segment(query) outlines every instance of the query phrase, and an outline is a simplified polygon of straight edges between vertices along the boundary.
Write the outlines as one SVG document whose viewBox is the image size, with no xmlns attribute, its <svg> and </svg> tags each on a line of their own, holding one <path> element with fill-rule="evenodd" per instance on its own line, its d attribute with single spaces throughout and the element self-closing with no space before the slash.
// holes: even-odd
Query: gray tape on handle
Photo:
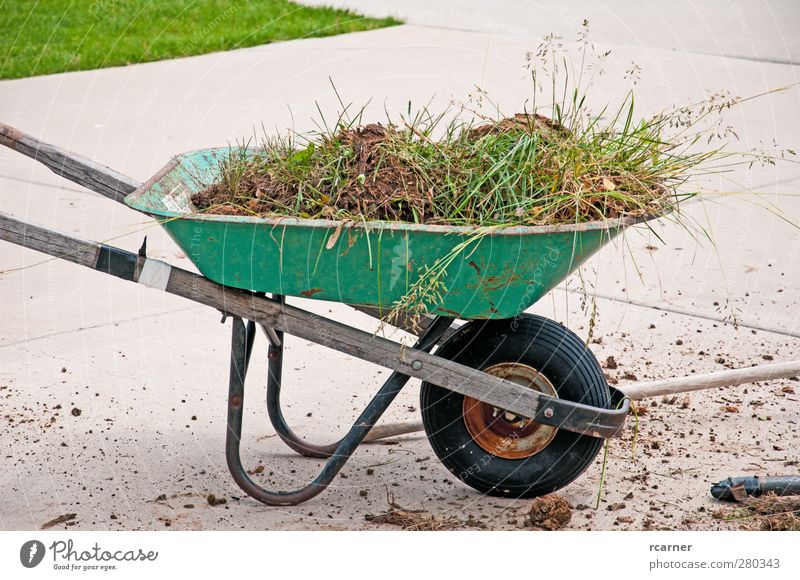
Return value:
<svg viewBox="0 0 800 580">
<path fill-rule="evenodd" d="M 165 290 L 168 283 L 171 271 L 171 266 L 163 261 L 146 258 L 137 282 L 146 286 L 160 290 Z"/>
</svg>

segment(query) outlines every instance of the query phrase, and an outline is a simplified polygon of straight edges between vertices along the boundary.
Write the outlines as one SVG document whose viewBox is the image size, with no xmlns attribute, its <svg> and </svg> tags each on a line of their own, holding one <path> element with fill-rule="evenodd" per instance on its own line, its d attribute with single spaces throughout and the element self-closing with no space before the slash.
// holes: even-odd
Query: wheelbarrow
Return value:
<svg viewBox="0 0 800 580">
<path fill-rule="evenodd" d="M 328 486 L 361 442 L 413 430 L 403 426 L 376 426 L 379 419 L 411 377 L 422 380 L 420 406 L 425 434 L 438 458 L 460 480 L 483 493 L 516 498 L 546 495 L 572 482 L 593 462 L 605 438 L 617 436 L 622 431 L 631 400 L 607 384 L 599 363 L 581 339 L 559 323 L 523 312 L 625 228 L 654 216 L 632 217 L 563 226 L 501 228 L 474 241 L 474 228 L 382 223 L 348 223 L 320 220 L 209 215 L 196 211 L 190 196 L 216 180 L 221 161 L 233 152 L 228 147 L 181 154 L 144 184 L 0 123 L 0 143 L 41 162 L 60 176 L 156 219 L 198 268 L 199 275 L 146 256 L 146 238 L 138 253 L 83 240 L 0 213 L 0 239 L 218 309 L 233 320 L 225 451 L 232 478 L 250 496 L 267 505 L 294 505 L 315 497 Z M 309 443 L 294 433 L 281 412 L 283 348 L 286 333 L 391 369 L 391 374 L 340 441 L 324 445 Z M 240 456 L 245 379 L 259 327 L 268 340 L 267 411 L 276 433 L 293 450 L 308 457 L 329 458 L 316 480 L 294 491 L 267 491 L 244 470 Z M 447 292 L 416 325 L 392 322 L 418 336 L 413 347 L 320 316 L 287 303 L 287 296 L 341 302 L 381 319 L 407 293 L 423 270 L 461 245 L 470 246 L 446 268 Z"/>
</svg>

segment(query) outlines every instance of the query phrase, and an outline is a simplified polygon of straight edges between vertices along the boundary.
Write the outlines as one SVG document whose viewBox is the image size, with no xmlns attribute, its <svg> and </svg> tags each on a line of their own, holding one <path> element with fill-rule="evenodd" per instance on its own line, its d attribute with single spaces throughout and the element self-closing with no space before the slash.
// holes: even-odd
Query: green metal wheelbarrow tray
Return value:
<svg viewBox="0 0 800 580">
<path fill-rule="evenodd" d="M 220 162 L 230 154 L 230 148 L 199 150 L 180 155 L 124 200 L 130 207 L 161 220 L 164 228 L 207 278 L 226 286 L 281 295 L 306 297 L 389 310 L 410 291 L 423 269 L 448 256 L 459 243 L 467 246 L 447 269 L 444 278 L 447 290 L 440 303 L 429 305 L 429 313 L 465 319 L 503 319 L 518 315 L 559 283 L 632 220 L 549 227 L 509 227 L 478 237 L 475 228 L 378 222 L 365 223 L 286 218 L 268 218 L 199 214 L 190 197 L 218 179 Z"/>
<path fill-rule="evenodd" d="M 180 155 L 144 184 L 0 123 L 0 142 L 41 162 L 57 174 L 157 219 L 197 267 L 202 276 L 147 257 L 145 241 L 138 253 L 79 239 L 0 213 L 1 239 L 213 307 L 234 320 L 227 415 L 226 459 L 234 480 L 250 496 L 268 505 L 293 505 L 312 498 L 327 487 L 361 442 L 416 430 L 404 424 L 375 426 L 379 418 L 410 378 L 421 379 L 421 412 L 426 435 L 438 457 L 459 479 L 482 492 L 509 497 L 526 497 L 547 494 L 571 482 L 592 463 L 604 439 L 621 433 L 630 402 L 607 384 L 601 368 L 584 342 L 560 324 L 523 312 L 625 227 L 651 218 L 635 217 L 558 227 L 507 227 L 476 238 L 474 229 L 457 227 L 223 216 L 198 213 L 191 205 L 191 195 L 213 182 L 228 149 L 210 149 Z M 308 443 L 293 432 L 281 413 L 280 398 L 284 332 L 392 369 L 392 373 L 341 441 L 325 445 Z M 239 449 L 244 399 L 244 382 L 258 326 L 268 337 L 267 409 L 273 427 L 284 442 L 302 455 L 329 458 L 318 478 L 306 486 L 291 492 L 265 490 L 242 467 Z M 346 303 L 379 318 L 407 293 L 423 270 L 468 240 L 470 244 L 446 269 L 444 296 L 416 326 L 405 328 L 419 337 L 413 348 L 286 304 L 286 295 Z"/>
</svg>

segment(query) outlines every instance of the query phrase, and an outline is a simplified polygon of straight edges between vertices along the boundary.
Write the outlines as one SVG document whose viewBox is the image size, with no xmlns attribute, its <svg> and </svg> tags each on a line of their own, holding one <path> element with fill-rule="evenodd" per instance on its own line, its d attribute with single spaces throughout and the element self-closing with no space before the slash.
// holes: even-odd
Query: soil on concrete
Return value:
<svg viewBox="0 0 800 580">
<path fill-rule="evenodd" d="M 225 426 L 210 413 L 225 370 L 209 358 L 209 379 L 174 388 L 151 388 L 162 378 L 154 372 L 146 385 L 139 376 L 141 360 L 120 355 L 112 361 L 96 360 L 102 373 L 87 381 L 82 373 L 62 372 L 62 362 L 37 366 L 38 376 L 15 383 L 14 375 L 29 373 L 25 353 L 32 351 L 44 361 L 55 343 L 34 342 L 8 347 L 0 382 L 0 439 L 8 442 L 0 473 L 0 486 L 9 491 L 3 512 L 6 528 L 35 530 L 60 515 L 78 514 L 52 529 L 88 530 L 313 529 L 450 529 L 532 530 L 531 507 L 537 501 L 487 497 L 466 487 L 437 461 L 423 436 L 405 436 L 387 442 L 362 446 L 324 496 L 313 502 L 279 510 L 263 508 L 242 493 L 226 473 L 224 455 L 206 452 L 223 439 Z M 708 493 L 712 484 L 732 475 L 793 474 L 798 472 L 800 380 L 792 378 L 639 401 L 620 438 L 610 440 L 606 466 L 601 454 L 587 472 L 557 493 L 573 507 L 566 530 L 686 530 L 795 529 L 800 506 L 751 509 L 744 504 L 722 504 Z M 731 365 L 743 369 L 769 356 L 780 361 L 800 358 L 799 342 L 786 336 L 643 308 L 620 329 L 618 319 L 632 316 L 628 306 L 607 306 L 596 328 L 591 347 L 599 361 L 613 355 L 617 368 L 603 370 L 622 386 L 628 371 L 646 381 L 682 374 L 705 373 Z M 385 375 L 361 360 L 345 361 L 325 347 L 297 342 L 288 347 L 299 349 L 295 364 L 283 370 L 295 381 L 325 376 L 315 389 L 300 390 L 298 407 L 289 408 L 300 427 L 310 433 L 321 424 L 343 430 L 355 417 Z M 245 461 L 262 485 L 277 489 L 292 488 L 317 476 L 320 463 L 289 454 L 267 422 L 254 423 L 253 450 Z M 418 415 L 418 392 L 405 389 L 387 413 L 387 421 L 413 421 Z M 315 312 L 354 324 L 365 322 L 343 305 L 318 304 Z M 575 303 L 570 311 L 571 327 L 585 336 L 590 316 Z M 190 312 L 179 319 L 180 341 L 192 342 L 196 315 Z M 374 383 L 364 382 L 342 397 L 337 389 L 350 376 L 373 377 Z M 154 348 L 146 353 L 161 365 L 175 364 L 174 355 Z M 129 417 L 139 411 L 152 428 L 131 430 Z M 112 372 L 124 382 L 112 392 L 99 387 Z M 260 470 L 256 458 L 277 453 L 273 466 Z M 197 369 L 202 357 L 191 350 L 192 357 L 178 366 Z M 397 496 L 392 507 L 381 490 L 385 484 Z M 228 502 L 209 506 L 209 493 Z M 227 347 L 223 337 L 214 344 L 216 353 Z M 72 408 L 84 409 L 79 417 L 71 415 Z M 215 328 L 210 325 L 207 339 L 213 340 Z M 738 414 L 725 410 L 736 405 Z M 108 341 L 106 333 L 94 339 Z"/>
</svg>

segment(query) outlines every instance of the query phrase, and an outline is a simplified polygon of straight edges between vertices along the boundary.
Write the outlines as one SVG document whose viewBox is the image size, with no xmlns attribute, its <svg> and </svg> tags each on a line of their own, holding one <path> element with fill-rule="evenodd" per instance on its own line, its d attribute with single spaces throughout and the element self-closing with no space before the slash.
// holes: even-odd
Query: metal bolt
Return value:
<svg viewBox="0 0 800 580">
<path fill-rule="evenodd" d="M 423 365 L 421 361 L 417 360 L 414 360 L 411 365 L 413 369 L 418 371 L 422 369 Z"/>
<path fill-rule="evenodd" d="M 552 418 L 554 414 L 554 411 L 551 409 L 553 408 L 548 408 L 544 410 L 544 416 L 549 419 L 550 418 Z"/>
</svg>

